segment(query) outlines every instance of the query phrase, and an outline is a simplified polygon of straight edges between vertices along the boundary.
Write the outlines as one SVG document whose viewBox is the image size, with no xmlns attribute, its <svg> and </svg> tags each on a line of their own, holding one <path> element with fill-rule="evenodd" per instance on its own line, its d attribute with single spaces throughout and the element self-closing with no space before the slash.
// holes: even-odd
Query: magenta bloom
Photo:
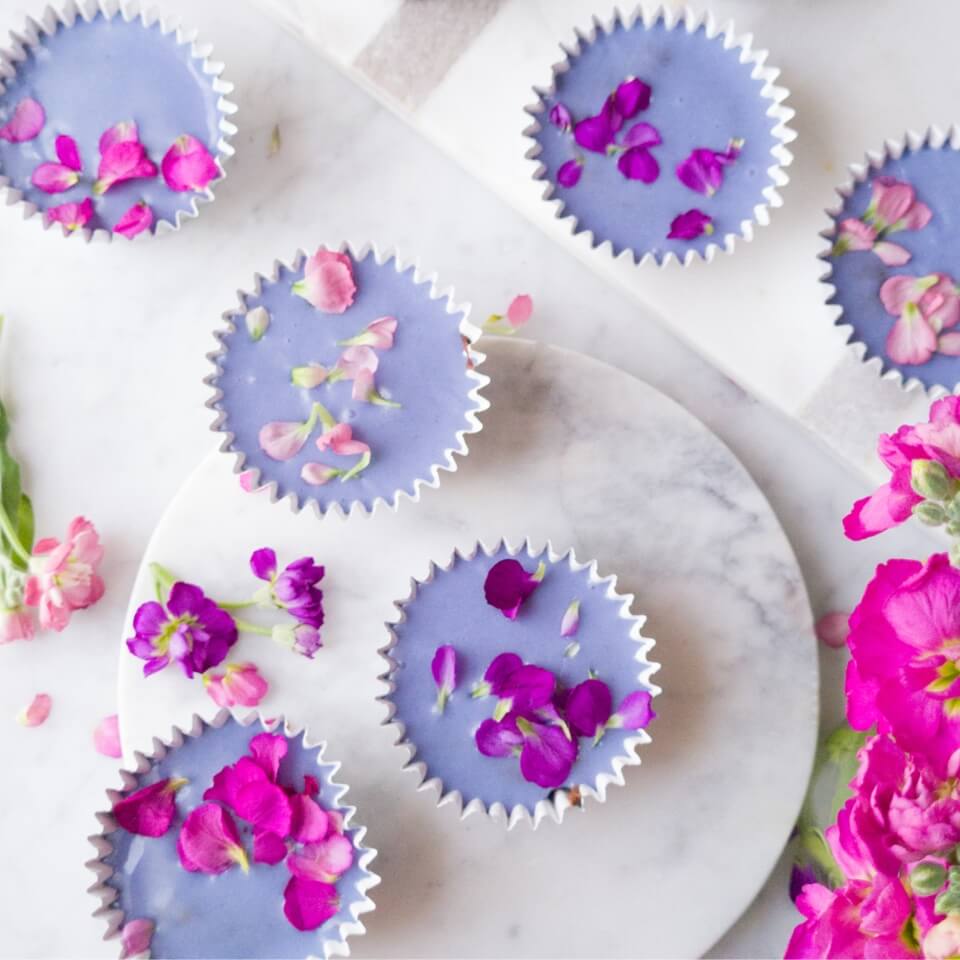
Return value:
<svg viewBox="0 0 960 960">
<path fill-rule="evenodd" d="M 569 739 L 560 727 L 529 720 L 515 713 L 510 713 L 501 721 L 489 719 L 482 722 L 475 735 L 475 742 L 480 753 L 486 756 L 499 758 L 519 755 L 521 772 L 525 779 L 545 788 L 551 789 L 564 785 L 578 753 L 576 741 Z"/>
<path fill-rule="evenodd" d="M 600 114 L 586 118 L 576 123 L 573 128 L 574 139 L 578 145 L 589 151 L 605 154 L 609 146 L 613 143 L 618 127 L 614 128 L 611 112 L 605 108 Z"/>
<path fill-rule="evenodd" d="M 296 842 L 306 844 L 317 843 L 327 837 L 331 827 L 331 822 L 327 813 L 309 794 L 295 794 L 290 797 L 291 817 L 290 834 Z"/>
<path fill-rule="evenodd" d="M 249 869 L 249 861 L 232 818 L 223 808 L 215 804 L 205 803 L 191 811 L 182 825 L 178 839 L 177 850 L 182 867 L 191 872 L 201 872 L 207 874 L 219 874 L 238 864 L 246 873 Z"/>
<path fill-rule="evenodd" d="M 141 201 L 130 207 L 119 219 L 113 228 L 113 232 L 131 239 L 151 227 L 154 221 L 154 215 L 147 202 Z"/>
<path fill-rule="evenodd" d="M 709 197 L 713 196 L 722 185 L 725 168 L 734 162 L 739 155 L 742 141 L 732 140 L 726 151 L 720 152 L 705 148 L 696 148 L 676 167 L 676 174 L 679 180 L 690 189 Z"/>
<path fill-rule="evenodd" d="M 98 169 L 97 179 L 93 186 L 93 193 L 98 196 L 105 193 L 115 185 L 132 179 L 151 178 L 157 175 L 157 168 L 150 160 L 142 143 L 135 140 L 115 140 L 102 153 Z"/>
<path fill-rule="evenodd" d="M 940 464 L 951 478 L 960 478 L 960 397 L 949 396 L 932 403 L 928 423 L 901 426 L 893 435 L 882 434 L 878 440 L 878 456 L 891 473 L 891 479 L 871 495 L 856 502 L 843 522 L 844 532 L 849 539 L 860 540 L 874 535 L 901 523 L 910 517 L 914 506 L 924 500 L 912 487 L 913 461 L 928 460 Z"/>
<path fill-rule="evenodd" d="M 634 691 L 626 696 L 621 702 L 616 711 L 611 717 L 608 723 L 608 727 L 632 730 L 638 730 L 646 727 L 657 716 L 652 707 L 652 695 L 646 691 Z"/>
<path fill-rule="evenodd" d="M 0 127 L 0 139 L 12 143 L 20 143 L 34 139 L 41 131 L 45 122 L 45 113 L 40 103 L 32 98 L 26 98 L 17 104 L 10 119 Z"/>
<path fill-rule="evenodd" d="M 178 192 L 195 191 L 199 192 L 205 190 L 211 182 L 217 178 L 219 171 L 215 160 L 204 144 L 189 134 L 178 136 L 161 161 L 161 171 L 167 186 L 172 190 Z"/>
<path fill-rule="evenodd" d="M 559 185 L 569 189 L 576 186 L 580 179 L 583 171 L 583 162 L 577 159 L 571 159 L 562 164 L 558 169 L 557 174 L 557 181 Z"/>
<path fill-rule="evenodd" d="M 484 585 L 485 598 L 488 603 L 500 610 L 509 619 L 515 619 L 523 602 L 535 591 L 545 574 L 545 566 L 542 562 L 534 573 L 528 573 L 518 561 L 512 558 L 498 561 L 489 569 Z"/>
<path fill-rule="evenodd" d="M 612 713 L 612 698 L 608 685 L 599 680 L 593 678 L 583 681 L 571 690 L 565 704 L 566 720 L 572 732 L 577 736 L 594 738 L 602 734 Z"/>
<path fill-rule="evenodd" d="M 329 884 L 293 875 L 284 890 L 284 915 L 295 928 L 301 931 L 311 931 L 319 928 L 339 911 L 340 902 L 336 887 Z"/>
<path fill-rule="evenodd" d="M 693 240 L 705 234 L 709 235 L 713 233 L 714 229 L 711 216 L 695 208 L 678 215 L 671 223 L 668 239 Z"/>
<path fill-rule="evenodd" d="M 556 689 L 556 679 L 551 671 L 532 664 L 524 664 L 504 678 L 498 683 L 500 702 L 497 709 L 499 713 L 515 712 L 526 716 L 537 711 L 551 703 Z"/>
<path fill-rule="evenodd" d="M 121 942 L 121 960 L 128 958 L 141 956 L 149 952 L 155 926 L 153 922 L 144 918 L 136 918 L 125 923 L 120 932 Z"/>
<path fill-rule="evenodd" d="M 113 807 L 112 813 L 118 825 L 130 833 L 150 837 L 158 837 L 164 835 L 171 825 L 176 814 L 175 796 L 177 791 L 186 784 L 187 780 L 167 778 L 140 789 L 116 802 Z"/>
<path fill-rule="evenodd" d="M 438 690 L 437 703 L 437 708 L 440 713 L 444 711 L 446 704 L 457 684 L 457 674 L 456 651 L 452 645 L 444 645 L 437 648 L 431 664 L 431 671 Z"/>
<path fill-rule="evenodd" d="M 157 601 L 149 601 L 139 607 L 134 617 L 134 636 L 125 641 L 130 652 L 145 661 L 144 674 L 148 676 L 174 662 L 179 663 L 186 676 L 191 679 L 196 672 L 202 674 L 221 663 L 238 638 L 236 625 L 232 617 L 204 595 L 199 587 L 183 582 L 173 584 L 165 608 Z"/>
<path fill-rule="evenodd" d="M 333 832 L 320 842 L 306 845 L 301 850 L 290 855 L 287 861 L 287 865 L 293 875 L 302 878 L 331 884 L 352 866 L 354 858 L 354 848 L 350 839 L 339 833 Z"/>
<path fill-rule="evenodd" d="M 650 86 L 637 78 L 630 78 L 618 86 L 612 97 L 613 103 L 618 114 L 624 120 L 628 120 L 649 107 L 652 92 Z"/>
<path fill-rule="evenodd" d="M 288 565 L 278 575 L 276 554 L 271 548 L 262 548 L 251 554 L 250 565 L 254 576 L 270 584 L 269 596 L 275 606 L 288 612 L 301 623 L 318 630 L 324 624 L 323 594 L 317 585 L 325 576 L 325 568 L 310 557 L 302 557 Z M 294 637 L 294 644 L 307 648 L 297 650 L 311 656 L 319 645 L 319 637 Z"/>
<path fill-rule="evenodd" d="M 79 203 L 70 202 L 47 208 L 45 212 L 45 218 L 48 223 L 60 223 L 68 232 L 72 232 L 87 225 L 92 218 L 94 213 L 92 201 L 89 197 Z"/>
</svg>

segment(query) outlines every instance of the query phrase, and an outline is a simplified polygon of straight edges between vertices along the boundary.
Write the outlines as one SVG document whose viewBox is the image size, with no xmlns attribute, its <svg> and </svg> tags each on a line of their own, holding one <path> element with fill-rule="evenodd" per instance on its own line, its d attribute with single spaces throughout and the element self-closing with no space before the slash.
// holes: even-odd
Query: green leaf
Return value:
<svg viewBox="0 0 960 960">
<path fill-rule="evenodd" d="M 32 551 L 35 534 L 35 525 L 34 512 L 30 498 L 22 492 L 18 511 L 16 527 L 18 536 L 21 544 L 28 552 Z"/>
<path fill-rule="evenodd" d="M 832 732 L 825 744 L 825 752 L 828 760 L 837 767 L 837 782 L 830 805 L 829 822 L 834 822 L 839 811 L 853 793 L 849 785 L 856 774 L 859 764 L 857 754 L 864 744 L 867 736 L 867 732 L 854 730 L 845 723 Z"/>
<path fill-rule="evenodd" d="M 843 874 L 839 868 L 822 831 L 816 827 L 808 826 L 801 830 L 799 836 L 799 849 L 806 857 L 796 857 L 797 862 L 803 864 L 805 859 L 819 867 L 821 872 L 828 878 L 832 886 L 837 887 L 842 886 L 844 882 Z"/>
<path fill-rule="evenodd" d="M 909 874 L 910 883 L 915 893 L 923 897 L 933 895 L 940 890 L 947 878 L 947 871 L 943 866 L 935 862 L 926 861 L 915 865 Z"/>
<path fill-rule="evenodd" d="M 0 402 L 0 507 L 8 520 L 7 529 L 19 538 L 19 522 L 22 496 L 20 467 L 9 451 L 7 444 L 10 431 L 9 420 L 4 406 Z M 19 551 L 10 543 L 10 534 L 5 530 L 0 537 L 0 548 L 11 560 L 14 566 L 22 570 L 26 569 L 27 563 L 21 553 L 28 553 L 33 544 L 18 543 L 23 551 Z"/>
<path fill-rule="evenodd" d="M 173 574 L 163 566 L 157 563 L 151 563 L 149 568 L 153 577 L 155 594 L 157 599 L 161 604 L 165 604 L 171 589 L 176 580 Z"/>
</svg>

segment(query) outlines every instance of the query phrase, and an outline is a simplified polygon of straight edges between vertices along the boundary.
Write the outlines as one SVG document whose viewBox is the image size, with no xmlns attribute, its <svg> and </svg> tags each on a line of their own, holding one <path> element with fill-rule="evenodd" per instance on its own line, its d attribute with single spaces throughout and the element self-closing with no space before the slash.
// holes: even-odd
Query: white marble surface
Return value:
<svg viewBox="0 0 960 960">
<path fill-rule="evenodd" d="M 816 613 L 853 604 L 876 563 L 890 555 L 919 556 L 929 551 L 929 539 L 918 530 L 903 530 L 879 542 L 852 544 L 843 541 L 838 519 L 865 485 L 830 457 L 811 436 L 719 375 L 614 286 L 609 286 L 390 115 L 244 0 L 167 0 L 212 38 L 238 88 L 238 158 L 214 205 L 179 234 L 151 243 L 90 248 L 49 235 L 11 210 L 0 210 L 0 310 L 8 317 L 0 349 L 0 389 L 14 419 L 14 439 L 44 535 L 61 535 L 73 513 L 83 511 L 97 522 L 105 539 L 107 594 L 99 606 L 76 617 L 67 632 L 0 649 L 0 752 L 4 784 L 0 844 L 6 866 L 0 874 L 0 957 L 112 956 L 90 911 L 87 834 L 97 829 L 92 812 L 102 805 L 104 787 L 116 783 L 116 762 L 94 754 L 90 738 L 97 719 L 116 709 L 116 646 L 140 556 L 159 517 L 189 472 L 211 448 L 203 377 L 221 311 L 234 303 L 234 291 L 268 260 L 325 237 L 374 238 L 415 250 L 484 315 L 503 308 L 515 292 L 529 291 L 538 303 L 529 336 L 572 348 L 620 366 L 677 399 L 729 444 L 773 504 L 798 554 Z M 754 906 L 714 951 L 716 955 L 770 957 L 781 952 L 794 918 L 782 865 Z M 26 731 L 12 722 L 17 711 L 40 689 L 54 695 L 54 710 L 45 727 Z M 842 653 L 822 651 L 825 723 L 837 720 Z M 16 27 L 25 9 L 0 5 L 0 28 Z M 280 123 L 284 147 L 268 160 L 270 130 Z"/>
<path fill-rule="evenodd" d="M 616 369 L 574 353 L 523 341 L 486 343 L 490 409 L 459 470 L 395 513 L 379 508 L 372 517 L 317 517 L 242 491 L 232 471 L 234 457 L 214 452 L 193 474 L 155 530 L 134 589 L 131 609 L 155 595 L 148 563 L 159 563 L 218 597 L 243 599 L 254 587 L 246 560 L 257 547 L 271 545 L 285 561 L 310 553 L 326 566 L 324 648 L 310 664 L 255 635 L 243 636 L 230 659 L 256 661 L 272 686 L 261 708 L 267 716 L 282 715 L 327 741 L 378 857 L 382 880 L 365 937 L 351 946 L 356 956 L 517 957 L 687 957 L 702 954 L 731 923 L 759 889 L 792 827 L 804 792 L 817 737 L 817 667 L 810 609 L 792 551 L 761 493 L 729 452 L 676 403 Z M 387 709 L 375 701 L 386 664 L 376 651 L 386 643 L 394 602 L 409 594 L 409 577 L 426 577 L 430 559 L 444 564 L 454 551 L 501 538 L 518 545 L 524 539 L 597 562 L 601 575 L 617 574 L 617 590 L 635 596 L 633 611 L 648 616 L 643 632 L 658 641 L 650 659 L 662 665 L 653 744 L 640 748 L 641 768 L 627 769 L 625 788 L 609 787 L 603 810 L 588 800 L 584 813 L 512 830 L 477 815 L 461 823 L 453 805 L 435 811 L 436 790 L 415 791 L 416 777 L 401 772 L 407 750 L 393 746 L 398 731 L 380 727 Z M 120 649 L 120 717 L 125 749 L 149 750 L 157 732 L 218 711 L 199 683 L 189 683 L 175 670 L 145 679 L 141 662 Z M 685 924 L 682 903 L 698 902 L 698 924 Z M 629 932 L 618 928 L 625 909 L 634 921 Z"/>
</svg>

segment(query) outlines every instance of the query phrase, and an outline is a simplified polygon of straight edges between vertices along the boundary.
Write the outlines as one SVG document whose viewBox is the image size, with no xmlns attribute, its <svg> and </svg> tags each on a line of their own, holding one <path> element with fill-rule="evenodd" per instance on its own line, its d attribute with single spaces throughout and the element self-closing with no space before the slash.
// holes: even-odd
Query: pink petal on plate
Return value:
<svg viewBox="0 0 960 960">
<path fill-rule="evenodd" d="M 98 170 L 97 179 L 93 186 L 93 193 L 98 196 L 105 193 L 115 185 L 133 179 L 156 177 L 157 168 L 150 160 L 143 145 L 136 141 L 119 141 L 114 143 L 102 154 Z"/>
<path fill-rule="evenodd" d="M 938 351 L 944 354 L 954 356 L 960 356 L 960 333 L 948 333 L 940 335 L 938 343 Z"/>
<path fill-rule="evenodd" d="M 144 956 L 149 952 L 152 938 L 156 925 L 150 920 L 143 918 L 136 918 L 125 923 L 120 932 L 121 944 L 121 960 L 126 960 Z"/>
<path fill-rule="evenodd" d="M 885 346 L 888 356 L 897 363 L 906 364 L 924 364 L 931 358 L 938 348 L 937 334 L 913 304 L 907 306 L 903 315 L 896 321 L 887 338 Z"/>
<path fill-rule="evenodd" d="M 304 279 L 293 284 L 292 289 L 295 294 L 304 298 L 319 310 L 329 313 L 342 314 L 353 304 L 357 288 L 353 274 L 352 261 L 347 254 L 320 248 L 304 264 Z"/>
<path fill-rule="evenodd" d="M 875 244 L 872 249 L 874 253 L 881 261 L 885 266 L 901 266 L 907 264 L 912 259 L 912 255 L 909 250 L 900 245 L 887 241 L 882 241 Z"/>
<path fill-rule="evenodd" d="M 304 794 L 297 794 L 290 798 L 291 814 L 291 834 L 298 843 L 315 843 L 321 841 L 327 836 L 330 826 L 329 819 L 326 812 L 312 797 Z"/>
<path fill-rule="evenodd" d="M 98 146 L 101 155 L 106 153 L 114 144 L 126 142 L 139 142 L 138 127 L 134 121 L 121 121 L 104 132 L 100 138 Z"/>
<path fill-rule="evenodd" d="M 253 825 L 258 831 L 275 833 L 281 836 L 289 835 L 292 816 L 289 798 L 283 789 L 275 784 L 264 781 L 259 783 L 251 783 L 239 789 L 233 808 L 237 815 Z"/>
<path fill-rule="evenodd" d="M 568 108 L 563 104 L 558 102 L 553 106 L 549 112 L 549 119 L 552 124 L 562 130 L 569 130 L 572 125 L 572 116 Z"/>
<path fill-rule="evenodd" d="M 302 480 L 307 484 L 319 486 L 324 485 L 332 479 L 340 475 L 341 471 L 339 469 L 316 462 L 308 462 L 302 467 L 300 475 Z"/>
<path fill-rule="evenodd" d="M 17 717 L 17 722 L 23 727 L 34 727 L 42 725 L 47 719 L 50 713 L 52 705 L 52 699 L 48 694 L 42 693 L 36 695 L 28 706 L 21 710 Z"/>
<path fill-rule="evenodd" d="M 275 783 L 278 775 L 280 762 L 288 754 L 288 744 L 286 738 L 279 734 L 266 732 L 255 735 L 250 741 L 249 746 L 250 754 L 254 761 L 266 774 L 271 781 Z"/>
<path fill-rule="evenodd" d="M 38 165 L 34 170 L 31 176 L 31 184 L 47 194 L 59 193 L 70 189 L 79 182 L 79 176 L 76 171 L 60 163 L 45 162 Z"/>
<path fill-rule="evenodd" d="M 128 832 L 147 837 L 158 837 L 164 835 L 172 823 L 176 813 L 175 793 L 188 781 L 181 779 L 166 778 L 144 787 L 127 796 L 123 797 L 114 804 L 112 812 L 117 824 Z"/>
<path fill-rule="evenodd" d="M 287 856 L 288 850 L 284 838 L 274 833 L 264 832 L 258 832 L 254 835 L 253 858 L 254 863 L 263 863 L 273 865 L 279 863 Z"/>
<path fill-rule="evenodd" d="M 31 98 L 26 98 L 18 103 L 14 110 L 13 114 L 6 124 L 0 127 L 0 139 L 13 143 L 25 142 L 33 139 L 39 134 L 43 127 L 46 119 L 43 108 L 39 102 Z"/>
<path fill-rule="evenodd" d="M 214 158 L 204 144 L 188 133 L 178 137 L 162 159 L 161 170 L 167 186 L 177 192 L 202 191 L 219 176 L 219 170 Z"/>
<path fill-rule="evenodd" d="M 608 113 L 606 110 L 597 115 L 586 118 L 576 123 L 573 128 L 574 138 L 579 145 L 589 151 L 605 154 L 609 145 L 613 142 L 616 131 Z"/>
<path fill-rule="evenodd" d="M 515 296 L 507 308 L 506 316 L 507 320 L 512 327 L 517 328 L 525 324 L 531 317 L 533 310 L 533 302 L 531 296 L 524 294 Z"/>
<path fill-rule="evenodd" d="M 59 135 L 55 141 L 55 150 L 60 163 L 74 171 L 78 172 L 82 170 L 82 162 L 77 143 L 72 137 L 65 135 Z"/>
<path fill-rule="evenodd" d="M 80 203 L 70 202 L 48 208 L 45 212 L 46 223 L 60 223 L 68 232 L 72 232 L 87 225 L 93 216 L 93 206 L 91 198 L 87 198 Z"/>
<path fill-rule="evenodd" d="M 351 867 L 354 857 L 354 849 L 351 840 L 340 833 L 333 833 L 321 842 L 305 846 L 301 850 L 290 855 L 287 864 L 291 872 L 295 876 L 317 881 L 331 883 Z"/>
<path fill-rule="evenodd" d="M 103 718 L 94 730 L 93 739 L 95 750 L 102 755 L 114 758 L 120 758 L 122 754 L 119 735 L 118 716 L 114 714 Z"/>
<path fill-rule="evenodd" d="M 154 221 L 154 214 L 146 202 L 140 201 L 129 208 L 119 219 L 113 228 L 113 232 L 131 239 L 151 227 Z"/>
<path fill-rule="evenodd" d="M 288 921 L 299 931 L 313 931 L 338 913 L 339 907 L 339 897 L 335 886 L 294 876 L 288 883 L 284 891 L 284 913 Z"/>
<path fill-rule="evenodd" d="M 660 169 L 657 161 L 646 147 L 632 147 L 627 150 L 619 157 L 617 165 L 619 170 L 624 177 L 631 180 L 639 180 L 644 183 L 651 184 L 659 177 Z"/>
<path fill-rule="evenodd" d="M 815 626 L 815 632 L 819 641 L 830 648 L 838 649 L 844 646 L 849 632 L 849 612 L 832 611 L 819 618 Z"/>
<path fill-rule="evenodd" d="M 215 804 L 205 803 L 192 810 L 181 827 L 177 843 L 177 850 L 181 865 L 188 871 L 209 874 L 221 874 L 237 863 L 246 873 L 249 869 L 249 863 L 233 820 L 223 808 Z"/>
<path fill-rule="evenodd" d="M 562 618 L 561 623 L 560 634 L 562 638 L 568 638 L 575 635 L 579 629 L 580 621 L 580 600 L 574 599 L 570 603 L 566 609 Z"/>
<path fill-rule="evenodd" d="M 261 429 L 258 436 L 258 441 L 261 448 L 270 458 L 279 461 L 291 460 L 302 448 L 309 434 L 303 422 L 277 421 L 265 424 Z"/>
</svg>

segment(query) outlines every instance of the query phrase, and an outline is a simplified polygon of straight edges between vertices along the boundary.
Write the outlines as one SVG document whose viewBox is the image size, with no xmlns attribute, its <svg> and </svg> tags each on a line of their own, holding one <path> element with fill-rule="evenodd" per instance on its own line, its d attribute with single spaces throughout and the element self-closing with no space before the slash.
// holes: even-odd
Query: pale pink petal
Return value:
<svg viewBox="0 0 960 960">
<path fill-rule="evenodd" d="M 882 241 L 875 244 L 872 249 L 875 254 L 885 266 L 901 266 L 907 264 L 912 258 L 912 254 L 905 248 L 897 244 L 887 241 Z"/>
<path fill-rule="evenodd" d="M 334 368 L 340 377 L 347 379 L 353 379 L 362 372 L 375 373 L 379 365 L 379 357 L 372 347 L 366 345 L 348 346 L 344 351 L 343 351 Z"/>
<path fill-rule="evenodd" d="M 45 122 L 45 113 L 40 103 L 30 98 L 26 98 L 18 103 L 9 121 L 0 128 L 0 139 L 13 143 L 20 143 L 34 139 L 41 131 Z"/>
<path fill-rule="evenodd" d="M 35 626 L 32 611 L 20 607 L 0 613 L 0 645 L 6 644 L 19 640 L 31 640 L 35 633 Z"/>
<path fill-rule="evenodd" d="M 562 638 L 569 638 L 576 634 L 579 628 L 580 622 L 580 601 L 575 599 L 569 604 L 562 618 L 561 623 L 560 634 Z"/>
<path fill-rule="evenodd" d="M 304 279 L 293 284 L 293 292 L 304 298 L 316 308 L 324 312 L 340 314 L 345 312 L 353 303 L 356 292 L 356 286 L 350 257 L 346 254 L 327 250 L 321 248 L 310 258 L 306 261 L 304 268 Z"/>
<path fill-rule="evenodd" d="M 203 191 L 220 173 L 214 158 L 204 144 L 189 134 L 184 134 L 177 139 L 164 156 L 161 165 L 162 174 L 169 189 L 179 192 L 192 191 Z"/>
<path fill-rule="evenodd" d="M 77 143 L 71 136 L 61 135 L 56 138 L 55 144 L 55 148 L 59 162 L 70 169 L 78 172 L 82 170 L 82 162 Z"/>
<path fill-rule="evenodd" d="M 134 121 L 122 121 L 104 132 L 99 141 L 98 147 L 101 155 L 105 153 L 116 143 L 129 142 L 139 142 L 138 127 Z"/>
<path fill-rule="evenodd" d="M 907 303 L 916 300 L 920 294 L 916 287 L 917 277 L 899 275 L 886 279 L 880 288 L 879 295 L 884 307 L 891 316 L 899 317 L 903 311 Z"/>
<path fill-rule="evenodd" d="M 287 865 L 294 876 L 322 882 L 332 882 L 352 865 L 354 856 L 353 844 L 348 837 L 338 833 L 332 833 L 329 837 L 318 843 L 307 845 L 297 852 L 291 854 L 287 861 Z"/>
<path fill-rule="evenodd" d="M 121 960 L 126 960 L 143 956 L 149 953 L 155 926 L 151 920 L 140 918 L 136 918 L 125 923 L 120 932 L 121 944 Z"/>
<path fill-rule="evenodd" d="M 900 222 L 902 229 L 911 230 L 919 230 L 926 226 L 930 221 L 932 217 L 932 211 L 927 205 L 921 202 L 915 202 L 910 210 L 902 217 Z"/>
<path fill-rule="evenodd" d="M 285 461 L 293 458 L 302 448 L 309 434 L 302 422 L 272 422 L 265 425 L 259 432 L 259 446 L 272 460 Z"/>
<path fill-rule="evenodd" d="M 373 339 L 371 345 L 377 349 L 386 350 L 391 349 L 394 344 L 394 340 L 398 324 L 397 318 L 390 316 L 385 316 L 373 321 L 367 328 Z"/>
<path fill-rule="evenodd" d="M 361 370 L 354 376 L 351 396 L 353 400 L 361 402 L 369 402 L 376 390 L 374 374 L 367 370 Z"/>
<path fill-rule="evenodd" d="M 818 640 L 826 646 L 836 649 L 844 646 L 849 632 L 849 613 L 833 611 L 826 614 L 819 619 L 814 627 Z"/>
<path fill-rule="evenodd" d="M 248 493 L 256 492 L 259 488 L 256 484 L 257 478 L 257 472 L 251 469 L 242 472 L 237 478 L 242 490 Z"/>
<path fill-rule="evenodd" d="M 106 717 L 100 721 L 94 731 L 93 740 L 96 751 L 105 756 L 116 758 L 120 758 L 122 754 L 119 735 L 118 716 L 114 714 Z"/>
<path fill-rule="evenodd" d="M 894 224 L 909 212 L 915 200 L 915 191 L 911 185 L 886 177 L 877 177 L 872 184 L 872 203 L 880 220 L 886 225 Z"/>
<path fill-rule="evenodd" d="M 513 328 L 517 328 L 523 325 L 529 320 L 533 310 L 533 302 L 530 296 L 525 294 L 516 296 L 508 306 L 506 316 L 507 320 Z"/>
<path fill-rule="evenodd" d="M 944 354 L 954 356 L 960 356 L 960 333 L 947 333 L 940 336 L 938 342 L 938 351 Z"/>
<path fill-rule="evenodd" d="M 274 833 L 266 832 L 257 832 L 254 837 L 253 858 L 254 863 L 276 864 L 280 862 L 287 856 L 288 848 L 284 838 Z"/>
<path fill-rule="evenodd" d="M 42 693 L 36 695 L 29 705 L 18 714 L 17 721 L 22 727 L 36 727 L 42 725 L 47 719 L 50 713 L 52 705 L 52 699 L 48 694 Z"/>
<path fill-rule="evenodd" d="M 305 365 L 292 368 L 291 373 L 291 384 L 306 389 L 313 389 L 323 384 L 329 375 L 327 368 L 318 363 L 310 363 Z"/>
<path fill-rule="evenodd" d="M 874 227 L 858 219 L 849 218 L 841 221 L 838 242 L 841 249 L 845 250 L 860 251 L 872 249 L 876 238 L 877 231 Z"/>
<path fill-rule="evenodd" d="M 900 364 L 922 364 L 927 362 L 937 350 L 937 335 L 926 319 L 916 311 L 911 317 L 901 316 L 894 325 L 889 334 L 886 343 L 886 352 L 891 359 Z"/>
<path fill-rule="evenodd" d="M 60 163 L 44 162 L 37 166 L 31 176 L 31 184 L 47 194 L 60 193 L 72 188 L 79 182 L 79 176 L 76 171 Z"/>
<path fill-rule="evenodd" d="M 340 475 L 341 470 L 316 462 L 308 462 L 302 467 L 300 475 L 302 480 L 307 484 L 319 486 L 324 485 L 332 479 Z"/>
<path fill-rule="evenodd" d="M 352 429 L 347 423 L 338 423 L 333 427 L 324 431 L 316 441 L 316 446 L 321 452 L 331 448 L 336 449 L 336 445 L 340 445 L 352 441 Z"/>
<path fill-rule="evenodd" d="M 156 177 L 157 169 L 147 156 L 144 146 L 136 141 L 119 141 L 114 143 L 102 154 L 99 166 L 97 179 L 93 187 L 94 194 L 100 196 L 115 185 L 133 179 Z"/>
<path fill-rule="evenodd" d="M 151 227 L 154 221 L 154 215 L 147 202 L 141 201 L 130 207 L 120 218 L 114 227 L 114 232 L 130 239 Z"/>
</svg>

